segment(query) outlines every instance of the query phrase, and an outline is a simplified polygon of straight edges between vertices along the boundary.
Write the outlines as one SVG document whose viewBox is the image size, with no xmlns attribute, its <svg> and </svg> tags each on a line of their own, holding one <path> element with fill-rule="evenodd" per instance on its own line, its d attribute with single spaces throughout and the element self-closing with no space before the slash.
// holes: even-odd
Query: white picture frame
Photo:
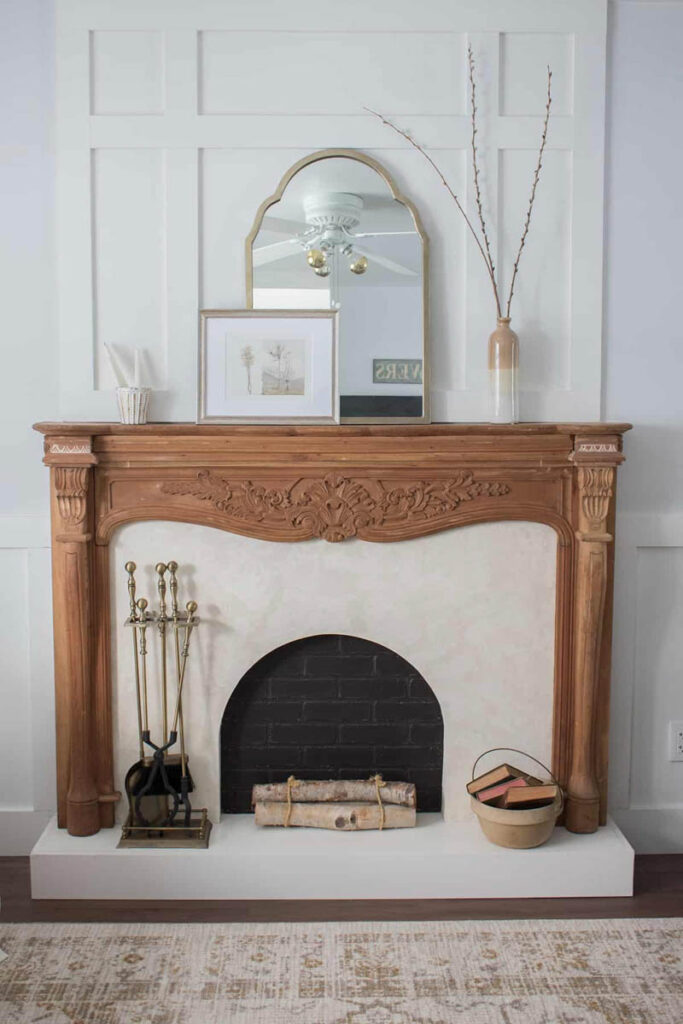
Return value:
<svg viewBox="0 0 683 1024">
<path fill-rule="evenodd" d="M 339 403 L 337 377 L 338 316 L 337 310 L 204 310 L 200 312 L 199 367 L 197 423 L 271 424 L 339 424 Z"/>
</svg>

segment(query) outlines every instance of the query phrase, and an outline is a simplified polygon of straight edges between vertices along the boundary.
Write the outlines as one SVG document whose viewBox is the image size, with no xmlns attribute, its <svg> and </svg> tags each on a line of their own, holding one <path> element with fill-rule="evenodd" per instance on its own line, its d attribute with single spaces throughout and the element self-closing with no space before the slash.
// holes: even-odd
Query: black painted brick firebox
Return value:
<svg viewBox="0 0 683 1024">
<path fill-rule="evenodd" d="M 400 779 L 416 783 L 418 810 L 438 812 L 441 808 L 443 744 L 443 722 L 438 701 L 425 680 L 407 661 L 381 645 L 347 635 L 321 635 L 294 641 L 267 654 L 243 676 L 228 702 L 221 725 L 221 806 L 226 813 L 248 813 L 251 809 L 251 787 L 258 782 L 284 781 L 291 773 L 302 779 L 322 778 L 353 779 L 381 772 L 386 779 Z"/>
</svg>

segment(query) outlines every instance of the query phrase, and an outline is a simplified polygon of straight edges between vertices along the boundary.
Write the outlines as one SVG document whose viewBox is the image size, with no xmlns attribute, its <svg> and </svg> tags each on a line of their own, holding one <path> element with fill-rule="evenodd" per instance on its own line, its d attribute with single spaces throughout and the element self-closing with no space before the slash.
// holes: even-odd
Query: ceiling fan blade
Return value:
<svg viewBox="0 0 683 1024">
<path fill-rule="evenodd" d="M 380 237 L 395 236 L 411 236 L 416 235 L 416 231 L 379 231 L 377 232 L 355 232 L 353 237 L 360 238 Z"/>
<path fill-rule="evenodd" d="M 354 245 L 354 252 L 364 256 L 370 261 L 380 265 L 398 274 L 405 276 L 411 276 L 416 277 L 418 273 L 385 257 Z"/>
<path fill-rule="evenodd" d="M 304 221 L 299 221 L 267 215 L 263 217 L 261 226 L 265 229 L 278 233 L 289 235 L 297 235 L 306 230 L 308 226 Z"/>
<path fill-rule="evenodd" d="M 287 257 L 294 254 L 297 250 L 303 253 L 300 247 L 299 240 L 295 238 L 285 241 L 254 248 L 252 252 L 253 267 L 258 267 Z"/>
</svg>

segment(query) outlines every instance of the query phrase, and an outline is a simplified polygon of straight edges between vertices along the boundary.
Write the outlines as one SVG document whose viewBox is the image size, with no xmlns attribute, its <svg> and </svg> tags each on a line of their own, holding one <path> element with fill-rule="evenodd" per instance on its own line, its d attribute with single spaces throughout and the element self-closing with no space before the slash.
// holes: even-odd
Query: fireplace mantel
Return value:
<svg viewBox="0 0 683 1024">
<path fill-rule="evenodd" d="M 169 520 L 206 525 L 260 539 L 283 542 L 317 539 L 337 543 L 354 538 L 374 542 L 400 541 L 467 524 L 506 520 L 536 521 L 551 526 L 558 537 L 552 768 L 567 791 L 566 826 L 574 832 L 594 832 L 606 819 L 607 756 L 616 467 L 623 461 L 622 436 L 629 424 L 471 424 L 365 427 L 264 427 L 181 424 L 40 423 L 35 428 L 44 435 L 45 464 L 50 466 L 57 737 L 58 823 L 74 835 L 87 836 L 114 824 L 115 789 L 113 775 L 110 662 L 109 543 L 116 526 L 138 520 Z"/>
</svg>

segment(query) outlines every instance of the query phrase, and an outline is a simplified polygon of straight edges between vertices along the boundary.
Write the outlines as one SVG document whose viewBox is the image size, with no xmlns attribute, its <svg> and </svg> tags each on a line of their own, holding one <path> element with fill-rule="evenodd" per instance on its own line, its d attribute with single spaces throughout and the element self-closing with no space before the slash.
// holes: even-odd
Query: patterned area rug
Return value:
<svg viewBox="0 0 683 1024">
<path fill-rule="evenodd" d="M 487 1024 L 680 1024 L 683 1019 L 683 919 L 631 920 L 482 922 L 173 925 L 133 924 L 0 925 L 0 947 L 9 955 L 0 965 L 0 1021 L 4 1024 L 247 1024 Z"/>
</svg>

